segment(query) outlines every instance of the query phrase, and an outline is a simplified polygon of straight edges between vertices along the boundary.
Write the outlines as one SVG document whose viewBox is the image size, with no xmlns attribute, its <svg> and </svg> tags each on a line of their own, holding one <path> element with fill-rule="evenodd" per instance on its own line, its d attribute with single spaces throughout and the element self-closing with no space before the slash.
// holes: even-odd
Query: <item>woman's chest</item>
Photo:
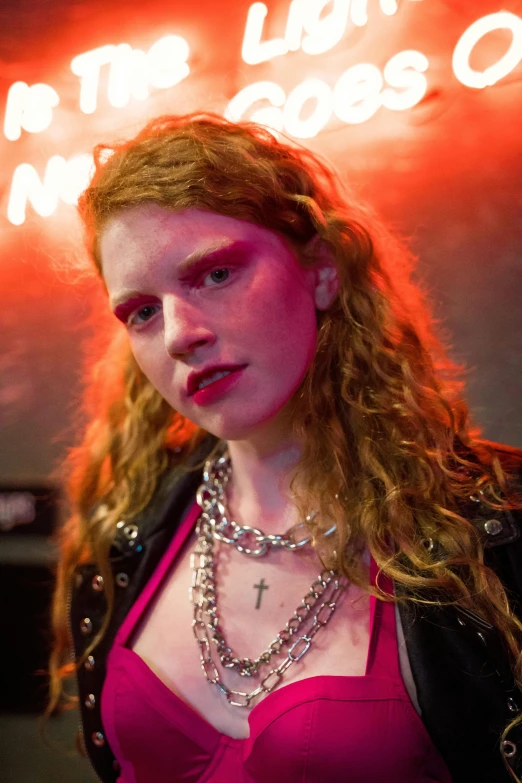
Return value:
<svg viewBox="0 0 522 783">
<path fill-rule="evenodd" d="M 288 622 L 301 606 L 297 615 L 306 618 L 292 636 L 291 643 L 304 633 L 317 609 L 324 603 L 328 605 L 332 584 L 314 603 L 312 587 L 322 569 L 312 551 L 307 558 L 290 552 L 280 552 L 264 558 L 249 558 L 232 548 L 222 545 L 215 553 L 215 579 L 216 605 L 219 629 L 233 657 L 255 659 L 268 650 L 281 632 L 284 638 Z M 190 595 L 193 577 L 190 559 L 195 543 L 194 535 L 188 542 L 145 611 L 127 643 L 174 694 L 188 704 L 219 731 L 233 737 L 249 736 L 248 710 L 231 706 L 221 692 L 207 681 L 201 664 L 200 649 L 193 630 L 194 610 Z M 365 674 L 369 639 L 369 597 L 349 585 L 337 602 L 329 622 L 315 635 L 308 651 L 287 669 L 279 686 L 320 675 L 361 676 Z M 210 650 L 224 684 L 230 689 L 249 693 L 258 686 L 261 678 L 243 676 L 233 668 L 223 668 L 219 659 L 219 648 L 212 641 L 210 629 Z M 287 655 L 290 645 L 286 645 L 280 655 L 272 655 L 270 661 L 260 669 L 261 677 L 277 667 Z M 303 600 L 311 606 L 308 612 L 302 609 Z"/>
</svg>

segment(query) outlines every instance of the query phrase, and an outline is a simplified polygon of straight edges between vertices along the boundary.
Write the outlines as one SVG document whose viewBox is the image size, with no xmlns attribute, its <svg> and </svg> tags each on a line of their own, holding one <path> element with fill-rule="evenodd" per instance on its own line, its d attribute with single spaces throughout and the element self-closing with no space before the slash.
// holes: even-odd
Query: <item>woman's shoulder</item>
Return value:
<svg viewBox="0 0 522 783">
<path fill-rule="evenodd" d="M 174 449 L 169 450 L 167 467 L 159 477 L 152 497 L 147 506 L 136 514 L 131 516 L 117 527 L 112 548 L 122 554 L 135 551 L 142 543 L 167 527 L 171 530 L 176 527 L 176 521 L 191 502 L 195 499 L 197 490 L 201 483 L 204 462 L 216 444 L 218 439 L 211 435 L 206 435 L 194 447 L 178 451 Z"/>
<path fill-rule="evenodd" d="M 483 440 L 481 443 L 482 448 L 486 450 L 487 456 L 488 466 L 494 468 L 494 460 L 497 459 L 505 477 L 505 483 L 504 488 L 501 488 L 500 495 L 514 506 L 520 506 L 513 511 L 519 518 L 522 513 L 522 449 L 517 447 L 498 442 Z"/>
<path fill-rule="evenodd" d="M 503 469 L 509 473 L 513 472 L 519 476 L 522 476 L 522 449 L 514 446 L 485 439 L 481 439 L 478 443 L 478 448 L 487 460 L 488 452 L 490 457 L 497 456 Z"/>
<path fill-rule="evenodd" d="M 493 508 L 479 495 L 470 497 L 465 504 L 464 514 L 475 526 L 481 536 L 484 549 L 484 562 L 498 576 L 511 599 L 516 613 L 522 617 L 522 449 L 509 445 L 488 440 L 479 441 L 476 452 L 482 465 L 494 469 L 496 459 L 506 477 L 505 485 L 500 494 L 511 501 L 503 508 Z"/>
<path fill-rule="evenodd" d="M 522 529 L 522 449 L 517 447 L 485 439 L 474 441 L 473 446 L 466 446 L 459 441 L 454 450 L 470 464 L 476 465 L 477 477 L 485 472 L 498 479 L 500 467 L 503 477 L 503 487 L 500 481 L 496 482 L 500 503 L 493 504 L 499 508 L 493 508 L 482 491 L 471 495 L 463 501 L 459 501 L 460 511 L 464 516 L 472 521 L 482 537 L 485 549 L 511 543 L 521 537 Z M 504 509 L 500 504 L 506 500 Z M 471 466 L 471 473 L 475 472 Z"/>
<path fill-rule="evenodd" d="M 454 442 L 455 452 L 470 461 L 485 467 L 491 467 L 497 457 L 502 468 L 509 473 L 522 474 L 522 448 L 483 438 L 475 439 L 471 445 L 466 445 L 457 437 Z"/>
</svg>

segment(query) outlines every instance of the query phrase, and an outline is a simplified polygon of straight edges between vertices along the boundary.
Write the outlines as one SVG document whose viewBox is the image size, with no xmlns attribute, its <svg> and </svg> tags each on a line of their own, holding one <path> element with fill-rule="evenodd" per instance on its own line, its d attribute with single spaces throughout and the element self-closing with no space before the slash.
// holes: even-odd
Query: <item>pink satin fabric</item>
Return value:
<svg viewBox="0 0 522 783">
<path fill-rule="evenodd" d="M 120 783 L 312 783 L 451 783 L 449 772 L 429 736 L 407 693 L 400 674 L 394 605 L 371 598 L 370 642 L 365 677 L 318 676 L 281 686 L 258 703 L 249 714 L 250 735 L 249 739 L 234 739 L 222 734 L 174 694 L 126 644 L 133 629 L 172 566 L 178 553 L 194 527 L 199 510 L 196 504 L 183 521 L 151 579 L 121 626 L 108 659 L 107 675 L 102 694 L 102 718 L 107 739 L 121 766 Z"/>
</svg>

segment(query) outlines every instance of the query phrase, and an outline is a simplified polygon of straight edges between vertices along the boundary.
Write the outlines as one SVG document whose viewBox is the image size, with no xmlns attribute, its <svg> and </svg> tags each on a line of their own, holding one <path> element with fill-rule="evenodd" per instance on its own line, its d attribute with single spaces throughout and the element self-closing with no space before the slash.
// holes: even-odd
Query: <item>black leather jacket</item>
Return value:
<svg viewBox="0 0 522 783">
<path fill-rule="evenodd" d="M 424 723 L 449 768 L 454 783 L 508 783 L 513 779 L 506 765 L 522 777 L 522 727 L 515 727 L 508 736 L 509 743 L 501 748 L 500 737 L 502 731 L 522 706 L 522 695 L 514 686 L 506 652 L 495 628 L 474 614 L 452 607 L 420 607 L 404 601 L 400 607 L 408 654 Z M 114 783 L 118 776 L 118 765 L 105 737 L 100 715 L 100 698 L 105 675 L 106 658 L 118 628 L 154 570 L 170 541 L 184 511 L 193 500 L 201 478 L 201 470 L 188 473 L 173 468 L 166 471 L 149 506 L 134 519 L 118 529 L 111 553 L 111 562 L 116 586 L 115 609 L 106 635 L 77 673 L 84 747 L 100 779 L 108 783 Z M 483 533 L 486 561 L 501 578 L 518 613 L 522 602 L 522 512 L 499 514 L 471 500 L 465 511 Z M 75 654 L 78 658 L 101 625 L 106 607 L 103 586 L 94 565 L 85 565 L 78 569 L 71 597 L 70 620 Z M 516 469 L 522 478 L 522 451 L 493 443 L 503 463 Z M 194 466 L 208 453 L 215 440 L 210 438 L 202 442 L 188 461 Z"/>
</svg>

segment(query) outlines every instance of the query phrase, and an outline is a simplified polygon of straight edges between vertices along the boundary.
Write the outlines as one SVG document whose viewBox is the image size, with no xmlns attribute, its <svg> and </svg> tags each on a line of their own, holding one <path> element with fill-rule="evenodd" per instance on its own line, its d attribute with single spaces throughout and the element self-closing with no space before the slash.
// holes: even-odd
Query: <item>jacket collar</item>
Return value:
<svg viewBox="0 0 522 783">
<path fill-rule="evenodd" d="M 145 540 L 175 521 L 181 519 L 181 513 L 193 499 L 202 479 L 202 465 L 218 441 L 215 436 L 208 434 L 181 464 L 177 464 L 179 459 L 178 454 L 172 454 L 169 465 L 160 479 L 158 486 L 150 503 L 131 520 L 118 522 L 116 535 L 111 548 L 110 556 L 112 561 L 119 560 L 123 556 L 141 552 Z M 474 524 L 480 535 L 485 548 L 492 548 L 512 543 L 520 537 L 522 520 L 520 511 L 516 515 L 509 511 L 495 511 L 484 504 L 479 497 L 471 497 L 460 504 L 459 512 Z M 491 445 L 500 449 L 499 456 L 503 462 L 507 456 L 503 452 L 506 447 L 491 443 Z M 477 462 L 477 457 L 471 451 L 464 456 L 473 461 Z M 509 449 L 508 457 L 512 457 L 511 451 L 516 451 Z"/>
<path fill-rule="evenodd" d="M 114 561 L 131 554 L 141 552 L 145 541 L 170 524 L 181 518 L 181 512 L 194 499 L 196 491 L 202 480 L 202 465 L 218 441 L 214 435 L 207 435 L 180 464 L 178 454 L 172 453 L 167 468 L 160 478 L 157 488 L 149 504 L 131 520 L 122 520 L 117 523 L 117 529 L 110 553 L 110 559 Z"/>
</svg>

